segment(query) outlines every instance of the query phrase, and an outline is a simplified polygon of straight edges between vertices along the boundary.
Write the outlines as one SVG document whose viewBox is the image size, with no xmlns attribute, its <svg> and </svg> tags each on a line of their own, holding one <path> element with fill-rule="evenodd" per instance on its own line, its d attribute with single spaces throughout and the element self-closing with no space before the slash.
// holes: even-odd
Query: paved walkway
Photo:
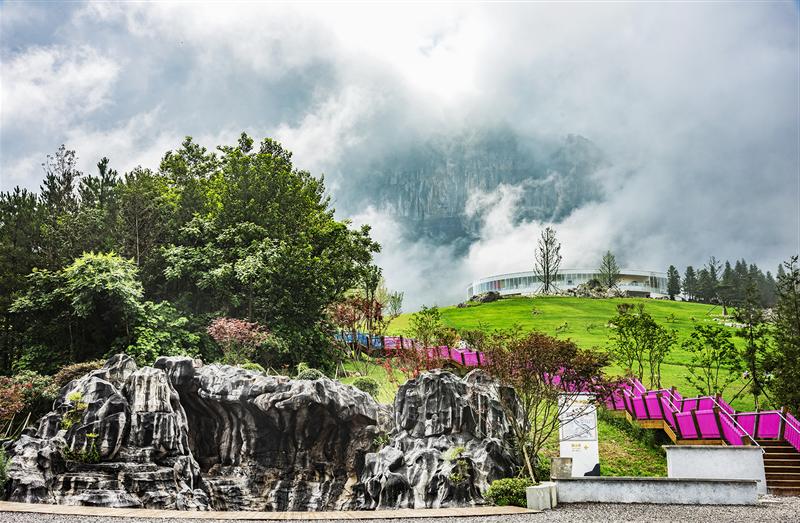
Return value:
<svg viewBox="0 0 800 523">
<path fill-rule="evenodd" d="M 287 521 L 344 520 L 368 520 L 442 518 L 461 518 L 479 516 L 505 516 L 537 512 L 517 507 L 499 507 L 489 506 L 462 508 L 424 509 L 408 509 L 361 511 L 291 512 L 208 511 L 189 511 L 112 508 L 4 502 L 0 501 L 0 517 L 4 513 L 27 513 L 80 516 L 119 517 L 141 519 L 226 520 Z"/>
<path fill-rule="evenodd" d="M 778 497 L 766 496 L 755 506 L 665 505 L 583 503 L 562 505 L 551 511 L 537 512 L 503 508 L 499 510 L 518 510 L 522 512 L 487 515 L 484 509 L 498 510 L 492 506 L 474 509 L 430 510 L 398 510 L 375 512 L 273 513 L 236 512 L 210 513 L 113 509 L 21 504 L 26 511 L 13 511 L 20 504 L 0 503 L 0 523 L 163 523 L 166 518 L 172 523 L 198 523 L 199 519 L 187 519 L 196 516 L 203 517 L 203 523 L 227 523 L 233 519 L 243 520 L 269 517 L 297 521 L 313 521 L 349 518 L 350 523 L 373 523 L 376 517 L 389 517 L 380 523 L 418 523 L 421 517 L 436 518 L 433 523 L 625 523 L 679 522 L 684 523 L 761 523 L 800 522 L 800 497 Z M 36 510 L 55 509 L 71 513 L 32 512 Z M 110 515 L 100 514 L 99 511 L 110 511 Z"/>
</svg>

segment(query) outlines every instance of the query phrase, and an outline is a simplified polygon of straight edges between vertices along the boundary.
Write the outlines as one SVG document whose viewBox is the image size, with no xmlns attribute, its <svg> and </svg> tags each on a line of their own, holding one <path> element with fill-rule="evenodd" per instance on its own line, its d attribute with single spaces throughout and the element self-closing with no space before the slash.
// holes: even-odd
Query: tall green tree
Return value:
<svg viewBox="0 0 800 523">
<path fill-rule="evenodd" d="M 788 408 L 793 412 L 800 412 L 800 270 L 797 256 L 793 256 L 790 260 L 785 263 L 778 272 L 777 291 L 778 300 L 774 310 L 775 316 L 775 350 L 771 365 L 774 370 L 774 378 L 772 384 L 775 402 Z"/>
<path fill-rule="evenodd" d="M 616 261 L 615 255 L 609 250 L 603 255 L 598 272 L 598 279 L 603 286 L 608 289 L 615 288 L 620 279 L 620 269 Z"/>
<path fill-rule="evenodd" d="M 208 211 L 203 215 L 198 214 L 182 227 L 175 241 L 164 250 L 166 276 L 177 300 L 195 314 L 208 314 L 242 318 L 262 324 L 297 348 L 290 356 L 296 360 L 288 363 L 306 362 L 318 368 L 328 368 L 332 365 L 326 310 L 329 305 L 342 298 L 347 290 L 357 286 L 378 245 L 370 239 L 368 226 L 352 230 L 347 223 L 335 221 L 322 180 L 293 167 L 290 153 L 273 140 L 265 139 L 256 150 L 249 136 L 243 134 L 236 146 L 220 147 L 220 157 L 192 148 L 195 163 L 203 166 L 208 201 L 200 202 L 193 195 L 191 205 Z M 210 166 L 217 168 L 218 172 L 206 170 Z M 184 206 L 183 195 L 177 205 Z"/>
<path fill-rule="evenodd" d="M 676 295 L 680 294 L 681 288 L 681 284 L 680 275 L 678 271 L 674 265 L 670 265 L 667 272 L 667 292 L 671 300 L 674 300 Z"/>
<path fill-rule="evenodd" d="M 82 174 L 77 168 L 77 159 L 75 151 L 66 149 L 64 144 L 52 155 L 48 155 L 43 165 L 45 176 L 40 188 L 39 197 L 43 211 L 42 234 L 42 267 L 52 270 L 59 269 L 81 253 L 78 234 L 79 229 L 76 219 L 79 203 L 77 192 L 77 185 Z"/>
<path fill-rule="evenodd" d="M 768 361 L 771 342 L 771 334 L 761 305 L 757 282 L 749 278 L 744 283 L 745 297 L 734 314 L 736 321 L 742 325 L 737 331 L 737 336 L 744 340 L 745 345 L 741 352 L 740 360 L 747 379 L 746 387 L 752 395 L 756 411 L 760 408 L 760 397 L 765 393 L 769 368 Z"/>
<path fill-rule="evenodd" d="M 20 333 L 14 330 L 9 310 L 15 295 L 23 290 L 26 284 L 26 276 L 40 263 L 42 214 L 42 209 L 35 194 L 16 187 L 13 191 L 0 193 L 0 373 L 10 373 L 12 363 L 17 357 L 18 348 L 22 341 L 19 339 Z"/>
<path fill-rule="evenodd" d="M 739 366 L 738 355 L 729 330 L 717 325 L 707 325 L 697 324 L 688 338 L 682 344 L 683 349 L 691 354 L 691 363 L 687 368 L 689 372 L 686 376 L 687 380 L 700 391 L 701 395 L 711 395 L 722 394 L 725 390 L 738 376 L 735 371 Z"/>
<path fill-rule="evenodd" d="M 689 300 L 694 300 L 696 296 L 697 292 L 697 279 L 694 268 L 691 265 L 686 267 L 686 268 L 683 280 L 683 293 L 687 296 Z"/>
</svg>

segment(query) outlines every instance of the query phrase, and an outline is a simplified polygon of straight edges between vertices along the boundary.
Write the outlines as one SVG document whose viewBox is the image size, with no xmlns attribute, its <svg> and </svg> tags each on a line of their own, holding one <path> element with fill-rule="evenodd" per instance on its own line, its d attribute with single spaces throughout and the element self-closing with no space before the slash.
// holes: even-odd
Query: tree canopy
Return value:
<svg viewBox="0 0 800 523">
<path fill-rule="evenodd" d="M 14 361 L 46 371 L 49 353 L 63 355 L 64 363 L 98 358 L 116 350 L 129 350 L 144 358 L 175 340 L 212 358 L 220 355 L 220 348 L 205 331 L 214 318 L 225 317 L 263 324 L 277 341 L 268 347 L 288 347 L 276 363 L 274 355 L 254 354 L 253 358 L 272 365 L 305 362 L 322 369 L 333 363 L 327 309 L 350 289 L 361 284 L 379 247 L 370 237 L 368 226 L 356 228 L 336 219 L 322 179 L 294 166 L 291 153 L 274 140 L 265 139 L 259 144 L 243 133 L 236 143 L 210 151 L 187 137 L 178 149 L 166 153 L 156 171 L 141 166 L 119 177 L 106 157 L 98 162 L 96 175 L 77 171 L 76 154 L 63 146 L 44 162 L 44 178 L 39 195 L 17 188 L 0 194 L 0 339 L 5 357 L 0 372 L 9 372 Z"/>
</svg>

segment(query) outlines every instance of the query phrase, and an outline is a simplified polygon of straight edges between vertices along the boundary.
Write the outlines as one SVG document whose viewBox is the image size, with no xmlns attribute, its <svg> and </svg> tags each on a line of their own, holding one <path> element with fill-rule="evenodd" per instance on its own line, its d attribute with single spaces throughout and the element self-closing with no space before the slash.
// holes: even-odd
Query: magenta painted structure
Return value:
<svg viewBox="0 0 800 523">
<path fill-rule="evenodd" d="M 737 412 L 721 397 L 707 396 L 684 398 L 674 389 L 647 390 L 638 379 L 633 379 L 622 383 L 605 401 L 606 407 L 611 410 L 623 410 L 628 412 L 633 419 L 644 420 L 663 420 L 673 431 L 677 438 L 684 440 L 701 440 L 705 439 L 722 440 L 727 444 L 736 446 L 754 443 L 754 439 L 773 439 L 784 440 L 800 452 L 800 422 L 788 412 L 779 411 Z"/>
<path fill-rule="evenodd" d="M 684 399 L 675 388 L 667 389 L 649 390 L 637 379 L 633 378 L 619 383 L 617 387 L 604 402 L 609 410 L 626 411 L 636 420 L 663 420 L 673 431 L 677 438 L 684 440 L 721 440 L 730 445 L 743 445 L 753 443 L 755 439 L 783 439 L 800 452 L 800 422 L 788 412 L 781 411 L 737 412 L 720 396 L 702 396 Z M 423 349 L 415 340 L 401 337 L 386 336 L 380 338 L 380 343 L 373 343 L 373 347 L 381 346 L 387 355 L 398 349 L 416 349 L 425 350 L 430 358 L 449 360 L 466 367 L 479 367 L 486 363 L 485 353 L 467 349 L 442 346 Z"/>
</svg>

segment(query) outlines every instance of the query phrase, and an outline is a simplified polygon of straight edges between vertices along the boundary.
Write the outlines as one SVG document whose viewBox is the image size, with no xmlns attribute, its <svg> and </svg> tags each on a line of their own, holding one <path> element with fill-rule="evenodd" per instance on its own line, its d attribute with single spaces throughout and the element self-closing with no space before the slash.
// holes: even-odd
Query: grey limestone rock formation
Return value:
<svg viewBox="0 0 800 523">
<path fill-rule="evenodd" d="M 393 420 L 390 407 L 377 404 L 367 393 L 330 379 L 294 380 L 223 365 L 206 365 L 188 358 L 161 358 L 151 367 L 138 368 L 128 356 L 116 355 L 104 367 L 64 386 L 50 413 L 41 419 L 37 430 L 26 433 L 9 447 L 10 460 L 5 498 L 14 501 L 119 507 L 274 511 L 356 509 L 469 505 L 482 502 L 482 493 L 492 479 L 510 474 L 516 463 L 508 444 L 510 430 L 497 401 L 498 387 L 478 371 L 462 379 L 445 372 L 427 373 L 405 384 L 397 395 Z M 388 438 L 389 444 L 375 453 L 377 443 Z"/>
<path fill-rule="evenodd" d="M 401 386 L 396 396 L 394 418 L 395 430 L 388 445 L 375 454 L 368 454 L 362 480 L 365 486 L 365 504 L 370 508 L 426 507 L 430 508 L 471 505 L 483 503 L 482 495 L 493 480 L 512 475 L 518 465 L 515 455 L 508 443 L 512 437 L 511 426 L 499 402 L 500 394 L 513 394 L 512 390 L 500 387 L 483 372 L 475 369 L 462 379 L 448 372 L 438 371 L 425 373 Z"/>
</svg>

